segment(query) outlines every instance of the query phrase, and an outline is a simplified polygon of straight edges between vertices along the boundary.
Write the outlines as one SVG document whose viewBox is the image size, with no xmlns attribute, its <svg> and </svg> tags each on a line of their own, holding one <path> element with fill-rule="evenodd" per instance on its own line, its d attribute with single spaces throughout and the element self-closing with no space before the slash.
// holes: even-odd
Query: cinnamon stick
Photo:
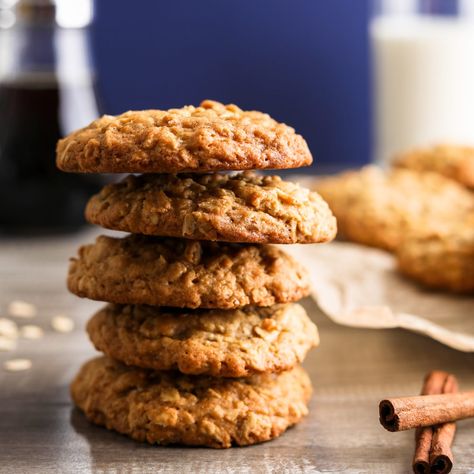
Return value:
<svg viewBox="0 0 474 474">
<path fill-rule="evenodd" d="M 445 474 L 450 472 L 453 466 L 453 458 L 451 448 L 455 433 L 456 427 L 455 422 L 442 424 L 434 430 L 432 444 L 431 443 L 430 462 L 430 473 Z"/>
<path fill-rule="evenodd" d="M 427 474 L 431 472 L 441 473 L 445 474 L 451 471 L 453 463 L 452 458 L 451 445 L 454 437 L 455 427 L 455 423 L 448 423 L 435 428 L 427 427 L 417 428 L 415 437 L 416 441 L 416 445 L 413 463 L 413 471 L 417 474 Z M 425 378 L 423 386 L 421 391 L 421 395 L 429 395 L 443 393 L 457 393 L 458 385 L 456 378 L 452 375 L 442 371 L 431 371 Z"/>
<path fill-rule="evenodd" d="M 430 463 L 431 473 L 446 474 L 450 472 L 453 466 L 453 457 L 451 449 L 456 429 L 454 421 L 437 426 L 434 431 L 430 455 Z M 457 379 L 453 376 L 449 376 L 446 380 L 443 390 L 444 393 L 456 393 L 458 390 L 458 386 Z"/>
<path fill-rule="evenodd" d="M 433 433 L 433 429 L 430 427 L 423 428 L 417 428 L 415 438 L 416 445 L 415 450 L 414 458 L 412 464 L 414 473 L 419 474 L 428 474 L 430 471 L 430 453 L 432 441 Z"/>
<path fill-rule="evenodd" d="M 379 407 L 380 422 L 388 431 L 401 431 L 421 427 L 432 426 L 472 417 L 474 416 L 474 390 L 469 392 L 451 393 L 387 399 L 380 402 Z"/>
</svg>

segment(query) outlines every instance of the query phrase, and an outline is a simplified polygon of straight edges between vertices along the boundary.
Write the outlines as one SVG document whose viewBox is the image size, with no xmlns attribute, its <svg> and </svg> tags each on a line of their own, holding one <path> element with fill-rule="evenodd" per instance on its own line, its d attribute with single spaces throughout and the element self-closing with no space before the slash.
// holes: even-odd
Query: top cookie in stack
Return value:
<svg viewBox="0 0 474 474">
<path fill-rule="evenodd" d="M 96 348 L 109 357 L 85 365 L 72 385 L 72 397 L 90 420 L 139 439 L 162 444 L 177 443 L 222 447 L 255 443 L 273 438 L 306 415 L 311 386 L 306 374 L 299 366 L 309 349 L 318 343 L 318 331 L 301 306 L 293 303 L 309 293 L 308 275 L 301 265 L 272 244 L 327 242 L 335 237 L 336 221 L 325 201 L 318 194 L 274 176 L 256 175 L 250 169 L 292 168 L 310 164 L 312 159 L 304 139 L 289 127 L 260 112 L 245 112 L 234 106 L 205 100 L 200 106 L 160 111 L 129 112 L 116 117 L 105 116 L 58 142 L 57 167 L 71 172 L 144 173 L 109 185 L 89 201 L 85 217 L 91 222 L 111 229 L 133 233 L 123 238 L 99 237 L 94 244 L 82 247 L 70 267 L 67 287 L 78 296 L 111 302 L 90 320 L 87 330 Z M 239 408 L 228 414 L 222 400 L 237 395 Z M 186 416 L 180 407 L 181 401 L 192 398 L 193 404 Z M 146 403 L 138 397 L 146 381 Z M 128 388 L 124 391 L 122 382 L 109 382 L 123 376 Z M 217 173 L 221 171 L 240 171 L 244 173 Z M 166 370 L 176 371 L 164 376 Z M 292 395 L 288 396 L 290 380 Z"/>
<path fill-rule="evenodd" d="M 243 111 L 235 105 L 224 105 L 214 101 L 206 100 L 199 107 L 187 106 L 180 109 L 131 111 L 118 116 L 104 116 L 58 142 L 57 151 L 57 166 L 62 170 L 68 172 L 111 173 L 163 173 L 208 172 L 236 170 L 294 168 L 312 164 L 312 158 L 304 139 L 291 128 L 272 119 L 269 115 L 254 111 Z"/>
</svg>

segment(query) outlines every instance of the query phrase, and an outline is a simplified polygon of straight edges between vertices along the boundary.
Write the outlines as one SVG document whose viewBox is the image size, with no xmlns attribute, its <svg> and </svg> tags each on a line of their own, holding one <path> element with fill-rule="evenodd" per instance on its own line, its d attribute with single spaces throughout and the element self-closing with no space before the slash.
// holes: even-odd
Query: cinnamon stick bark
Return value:
<svg viewBox="0 0 474 474">
<path fill-rule="evenodd" d="M 416 433 L 416 445 L 413 463 L 413 471 L 417 474 L 426 474 L 433 472 L 445 474 L 451 471 L 453 463 L 452 457 L 451 446 L 454 437 L 455 429 L 455 423 L 447 423 L 434 428 L 430 427 L 417 428 Z M 455 393 L 458 389 L 458 384 L 456 378 L 452 375 L 442 371 L 431 371 L 425 378 L 423 386 L 421 391 L 421 395 L 428 395 L 444 393 Z"/>
<path fill-rule="evenodd" d="M 463 419 L 474 416 L 474 391 L 466 392 L 430 395 L 387 399 L 380 402 L 379 407 L 380 422 L 388 431 L 401 431 L 421 427 L 431 426 Z"/>
</svg>

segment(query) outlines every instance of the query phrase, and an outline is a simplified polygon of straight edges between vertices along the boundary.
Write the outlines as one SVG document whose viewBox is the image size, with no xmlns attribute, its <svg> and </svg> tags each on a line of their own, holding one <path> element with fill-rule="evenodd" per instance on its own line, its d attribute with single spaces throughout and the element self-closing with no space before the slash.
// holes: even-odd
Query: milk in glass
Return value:
<svg viewBox="0 0 474 474">
<path fill-rule="evenodd" d="M 381 15 L 371 21 L 370 32 L 373 57 L 375 148 L 375 160 L 381 164 L 387 164 L 398 152 L 417 146 L 422 146 L 443 142 L 465 144 L 474 144 L 474 22 L 470 17 L 427 15 L 405 12 L 405 15 Z"/>
</svg>

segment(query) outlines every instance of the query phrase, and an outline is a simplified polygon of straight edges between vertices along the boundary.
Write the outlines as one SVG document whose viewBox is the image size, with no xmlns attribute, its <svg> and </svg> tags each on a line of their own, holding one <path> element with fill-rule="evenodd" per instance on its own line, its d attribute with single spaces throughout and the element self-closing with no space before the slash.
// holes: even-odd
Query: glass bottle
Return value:
<svg viewBox="0 0 474 474">
<path fill-rule="evenodd" d="M 55 150 L 57 139 L 88 123 L 99 116 L 98 104 L 95 89 L 95 79 L 90 60 L 86 32 L 92 18 L 92 0 L 26 0 L 0 0 L 0 95 L 0 233 L 28 234 L 62 232 L 76 229 L 84 223 L 83 212 L 87 198 L 98 188 L 98 178 L 93 176 L 65 174 L 55 168 Z"/>
</svg>

